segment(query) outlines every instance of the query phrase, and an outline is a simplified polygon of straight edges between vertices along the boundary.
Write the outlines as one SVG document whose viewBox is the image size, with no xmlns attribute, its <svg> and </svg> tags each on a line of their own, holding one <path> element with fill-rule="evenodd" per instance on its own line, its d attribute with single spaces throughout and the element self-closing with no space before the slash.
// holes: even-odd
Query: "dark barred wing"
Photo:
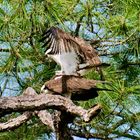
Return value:
<svg viewBox="0 0 140 140">
<path fill-rule="evenodd" d="M 45 52 L 49 51 L 48 54 L 58 54 L 59 52 L 59 45 L 57 41 L 55 40 L 57 40 L 57 36 L 55 35 L 57 35 L 56 31 L 52 28 L 50 28 L 50 29 L 46 31 L 43 35 L 42 39 L 39 41 L 43 41 L 44 43 L 45 44 L 41 47 L 46 47 L 47 46 L 46 50 L 45 51 Z"/>
<path fill-rule="evenodd" d="M 41 41 L 45 41 L 44 42 L 43 48 L 44 47 L 48 46 L 47 47 L 45 51 L 45 54 L 55 55 L 58 54 L 67 53 L 74 52 L 76 53 L 78 57 L 81 62 L 84 62 L 85 60 L 86 59 L 84 54 L 82 50 L 80 45 L 78 44 L 74 38 L 67 33 L 64 32 L 58 28 L 54 27 L 51 27 L 50 29 L 46 31 L 43 35 L 43 37 Z"/>
</svg>

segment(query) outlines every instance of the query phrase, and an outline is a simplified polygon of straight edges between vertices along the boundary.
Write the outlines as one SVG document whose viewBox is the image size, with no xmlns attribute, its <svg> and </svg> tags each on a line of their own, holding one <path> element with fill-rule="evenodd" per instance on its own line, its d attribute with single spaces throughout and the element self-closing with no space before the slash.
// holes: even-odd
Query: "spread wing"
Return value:
<svg viewBox="0 0 140 140">
<path fill-rule="evenodd" d="M 89 63 L 89 64 L 91 67 L 96 66 L 101 64 L 101 62 L 97 52 L 90 44 L 88 44 L 82 39 L 78 37 L 76 37 L 75 40 L 80 44 L 81 48 L 84 53 L 86 58 L 86 62 Z"/>
<path fill-rule="evenodd" d="M 71 71 L 67 72 L 70 74 L 73 70 L 75 72 L 77 68 L 76 64 L 77 65 L 78 64 L 79 69 L 85 69 L 89 67 L 93 67 L 101 64 L 101 62 L 97 53 L 95 49 L 84 41 L 83 39 L 77 37 L 73 37 L 69 34 L 65 32 L 60 29 L 55 27 L 52 27 L 44 33 L 42 39 L 40 40 L 45 42 L 44 43 L 43 47 L 47 47 L 45 51 L 45 54 L 48 56 L 53 56 L 53 58 L 57 63 L 61 65 L 61 66 L 65 72 L 69 70 L 70 67 L 74 66 Z M 99 68 L 95 69 L 98 70 L 100 73 L 101 69 Z M 80 66 L 79 64 L 85 64 Z"/>
<path fill-rule="evenodd" d="M 80 62 L 81 63 L 85 62 L 86 58 L 85 55 L 82 50 L 81 47 L 72 36 L 67 33 L 64 32 L 58 28 L 54 27 L 51 27 L 50 29 L 46 31 L 43 35 L 42 41 L 44 41 L 45 42 L 43 46 L 44 47 L 48 46 L 47 47 L 45 51 L 45 54 L 48 55 L 57 55 L 57 54 L 61 55 L 61 54 L 74 52 L 78 57 Z"/>
</svg>

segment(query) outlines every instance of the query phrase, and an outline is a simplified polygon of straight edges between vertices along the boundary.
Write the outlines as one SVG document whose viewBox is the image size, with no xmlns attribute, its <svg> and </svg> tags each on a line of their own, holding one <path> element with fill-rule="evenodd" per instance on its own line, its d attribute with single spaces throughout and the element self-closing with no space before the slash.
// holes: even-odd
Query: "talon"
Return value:
<svg viewBox="0 0 140 140">
<path fill-rule="evenodd" d="M 41 88 L 41 93 L 48 93 L 50 91 L 48 89 L 44 84 Z"/>
</svg>

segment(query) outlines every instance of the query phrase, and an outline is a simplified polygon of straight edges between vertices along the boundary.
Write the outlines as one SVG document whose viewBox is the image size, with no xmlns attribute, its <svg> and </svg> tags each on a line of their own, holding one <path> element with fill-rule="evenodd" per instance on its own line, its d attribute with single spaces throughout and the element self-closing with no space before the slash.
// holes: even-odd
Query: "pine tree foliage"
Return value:
<svg viewBox="0 0 140 140">
<path fill-rule="evenodd" d="M 140 137 L 140 107 L 139 109 L 140 101 L 140 52 L 140 0 L 56 0 L 0 0 L 0 90 L 1 96 L 13 96 L 18 95 L 23 92 L 24 89 L 30 86 L 34 88 L 39 94 L 41 87 L 45 81 L 49 79 L 54 75 L 54 71 L 60 68 L 54 63 L 54 62 L 45 58 L 44 53 L 44 48 L 40 47 L 44 44 L 40 43 L 41 36 L 46 29 L 52 26 L 56 26 L 76 36 L 79 36 L 90 42 L 98 51 L 102 61 L 110 64 L 110 66 L 103 68 L 103 73 L 108 84 L 102 85 L 102 88 L 107 88 L 113 91 L 100 91 L 99 95 L 96 99 L 87 101 L 83 103 L 79 102 L 76 104 L 79 104 L 86 108 L 90 107 L 95 103 L 102 103 L 103 109 L 99 116 L 89 124 L 86 124 L 77 118 L 74 123 L 70 125 L 71 132 L 74 136 L 91 138 L 108 139 L 123 138 L 136 139 Z M 13 131 L 1 133 L 0 138 L 5 140 L 20 139 L 45 139 L 45 134 L 49 135 L 50 133 L 46 126 L 42 126 L 36 118 Z M 92 79 L 99 79 L 98 75 L 94 70 L 87 72 L 86 77 Z M 1 119 L 0 122 L 9 118 L 17 114 L 13 114 L 12 116 L 7 116 Z"/>
</svg>

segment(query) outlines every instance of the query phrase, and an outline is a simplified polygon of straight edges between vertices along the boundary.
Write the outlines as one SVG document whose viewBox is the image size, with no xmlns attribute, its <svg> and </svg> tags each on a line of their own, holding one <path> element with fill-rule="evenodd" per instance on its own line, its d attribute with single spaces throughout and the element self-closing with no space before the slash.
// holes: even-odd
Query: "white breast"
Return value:
<svg viewBox="0 0 140 140">
<path fill-rule="evenodd" d="M 66 75 L 76 75 L 77 71 L 77 68 L 79 63 L 78 58 L 75 52 L 71 52 L 69 53 L 64 53 L 56 55 L 49 55 L 49 57 L 50 57 L 61 66 L 61 71 Z"/>
</svg>

